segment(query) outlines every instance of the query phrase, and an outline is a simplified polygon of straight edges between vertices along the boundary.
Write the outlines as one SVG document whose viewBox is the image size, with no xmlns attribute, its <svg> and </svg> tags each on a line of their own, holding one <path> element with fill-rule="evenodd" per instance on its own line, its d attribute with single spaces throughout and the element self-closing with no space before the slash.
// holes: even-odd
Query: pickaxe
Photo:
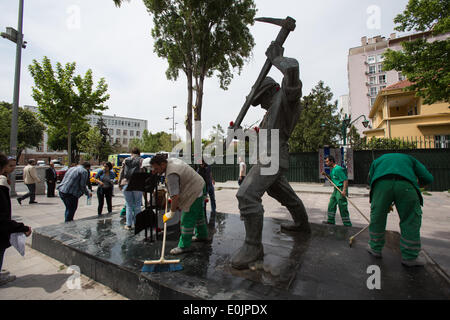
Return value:
<svg viewBox="0 0 450 320">
<path fill-rule="evenodd" d="M 235 121 L 230 123 L 229 129 L 235 130 L 236 129 L 241 128 L 241 124 L 250 106 L 254 96 L 261 83 L 270 71 L 272 65 L 271 60 L 267 59 L 255 83 L 252 87 L 250 94 L 246 98 L 246 100 L 240 112 Z M 294 30 L 296 26 L 295 19 L 288 16 L 286 19 L 281 19 L 261 17 L 262 18 L 255 18 L 256 21 L 271 23 L 282 27 L 276 38 L 275 42 L 282 46 L 284 43 L 290 32 Z M 230 144 L 233 138 L 233 135 L 227 137 L 227 146 Z"/>
</svg>

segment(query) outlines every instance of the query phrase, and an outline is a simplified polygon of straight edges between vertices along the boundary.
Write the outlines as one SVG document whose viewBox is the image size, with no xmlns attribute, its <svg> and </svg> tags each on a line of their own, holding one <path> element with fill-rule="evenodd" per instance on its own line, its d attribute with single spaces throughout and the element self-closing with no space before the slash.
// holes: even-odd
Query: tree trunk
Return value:
<svg viewBox="0 0 450 320">
<path fill-rule="evenodd" d="M 196 106 L 194 114 L 194 120 L 197 121 L 201 121 L 202 104 L 203 100 L 203 91 L 204 81 L 204 77 L 205 76 L 201 75 L 199 81 L 196 92 L 196 101 L 195 106 Z"/>
<path fill-rule="evenodd" d="M 187 109 L 186 120 L 185 124 L 188 135 L 186 138 L 186 143 L 188 143 L 188 138 L 192 143 L 192 111 L 193 91 L 193 87 L 192 83 L 193 83 L 192 75 L 192 71 L 187 72 L 188 88 L 188 96 Z"/>
<path fill-rule="evenodd" d="M 69 117 L 68 124 L 68 150 L 67 148 L 68 156 L 68 166 L 70 167 L 72 163 L 72 159 L 71 140 L 71 120 Z"/>
</svg>

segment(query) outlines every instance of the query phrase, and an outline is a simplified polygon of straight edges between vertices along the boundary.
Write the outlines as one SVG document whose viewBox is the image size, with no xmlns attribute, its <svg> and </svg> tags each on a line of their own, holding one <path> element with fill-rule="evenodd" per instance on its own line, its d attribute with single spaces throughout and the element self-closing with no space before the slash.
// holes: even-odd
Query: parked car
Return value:
<svg viewBox="0 0 450 320">
<path fill-rule="evenodd" d="M 44 160 L 38 160 L 37 162 L 37 166 L 45 166 L 46 164 Z"/>
<path fill-rule="evenodd" d="M 55 160 L 51 160 L 51 164 L 52 163 L 56 166 L 62 166 L 62 164 L 60 160 L 54 159 Z"/>
<path fill-rule="evenodd" d="M 16 181 L 23 180 L 23 168 L 16 168 L 15 171 L 15 175 Z"/>
<path fill-rule="evenodd" d="M 65 174 L 69 168 L 68 166 L 64 166 L 64 167 L 55 168 L 56 173 L 57 177 L 57 182 L 61 182 L 63 179 Z"/>
</svg>

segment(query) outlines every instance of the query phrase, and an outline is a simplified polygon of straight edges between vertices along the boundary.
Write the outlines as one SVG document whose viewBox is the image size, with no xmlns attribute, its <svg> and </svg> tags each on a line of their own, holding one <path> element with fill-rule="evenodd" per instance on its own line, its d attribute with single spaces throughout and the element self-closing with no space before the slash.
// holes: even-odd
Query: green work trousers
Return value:
<svg viewBox="0 0 450 320">
<path fill-rule="evenodd" d="M 336 224 L 335 223 L 335 217 L 337 209 L 339 206 L 339 210 L 343 224 L 346 226 L 352 226 L 348 209 L 348 205 L 346 197 L 344 197 L 335 187 L 334 190 L 329 202 L 328 207 L 328 223 Z"/>
<path fill-rule="evenodd" d="M 178 247 L 183 248 L 187 248 L 191 246 L 192 238 L 195 231 L 195 236 L 200 239 L 204 239 L 208 237 L 208 232 L 206 224 L 203 206 L 204 206 L 204 197 L 202 196 L 197 198 L 191 206 L 188 212 L 182 212 L 181 219 L 181 235 L 179 240 Z"/>
<path fill-rule="evenodd" d="M 390 205 L 394 202 L 400 218 L 400 229 L 401 233 L 400 244 L 401 255 L 404 260 L 409 260 L 417 258 L 421 248 L 420 235 L 420 230 L 422 217 L 422 213 L 419 196 L 415 188 L 410 182 L 403 180 L 395 180 L 381 179 L 374 182 L 372 189 L 371 211 L 369 231 L 370 237 L 369 244 L 373 251 L 380 253 L 384 246 L 385 242 L 385 229 Z"/>
</svg>

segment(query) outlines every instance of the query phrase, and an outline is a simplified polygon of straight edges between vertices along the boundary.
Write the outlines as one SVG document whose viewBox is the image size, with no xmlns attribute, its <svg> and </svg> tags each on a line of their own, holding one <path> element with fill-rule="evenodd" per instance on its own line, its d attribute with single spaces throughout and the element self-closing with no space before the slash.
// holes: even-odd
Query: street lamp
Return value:
<svg viewBox="0 0 450 320">
<path fill-rule="evenodd" d="M 175 129 L 176 131 L 174 112 L 176 107 L 177 109 L 177 106 L 176 106 L 171 107 L 173 108 L 173 116 L 171 117 L 167 117 L 164 119 L 168 120 L 172 119 L 173 120 L 173 124 L 171 130 L 172 128 L 172 140 L 173 148 L 174 150 L 175 142 Z"/>
<path fill-rule="evenodd" d="M 364 117 L 364 121 L 362 121 L 363 126 L 366 128 L 369 126 L 369 120 L 364 116 L 366 115 L 361 115 L 355 119 L 356 120 L 351 121 L 351 115 L 349 116 L 348 117 L 346 113 L 342 122 L 341 131 L 343 138 L 343 146 L 345 146 L 346 145 L 347 129 L 351 127 L 352 124 L 356 122 L 359 118 Z"/>
<path fill-rule="evenodd" d="M 14 85 L 13 102 L 11 122 L 10 143 L 10 156 L 16 157 L 17 153 L 18 124 L 18 108 L 19 102 L 20 80 L 21 56 L 22 48 L 26 48 L 26 41 L 23 41 L 23 35 L 22 31 L 23 27 L 23 10 L 24 0 L 19 0 L 18 28 L 17 32 L 14 28 L 7 27 L 5 32 L 0 33 L 2 37 L 16 43 L 16 53 L 15 68 Z M 17 194 L 15 190 L 15 172 L 10 173 L 11 189 L 11 196 L 16 196 Z M 16 159 L 17 162 L 19 159 Z"/>
</svg>

